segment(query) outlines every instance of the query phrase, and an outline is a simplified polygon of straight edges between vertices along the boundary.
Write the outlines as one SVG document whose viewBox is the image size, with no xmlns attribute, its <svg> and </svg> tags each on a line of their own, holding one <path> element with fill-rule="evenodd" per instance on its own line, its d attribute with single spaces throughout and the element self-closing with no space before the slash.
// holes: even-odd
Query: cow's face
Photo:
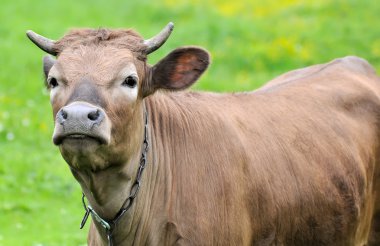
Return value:
<svg viewBox="0 0 380 246">
<path fill-rule="evenodd" d="M 134 34 L 132 41 L 138 46 L 122 45 L 111 38 L 113 34 L 111 30 L 102 41 L 81 41 L 88 36 L 81 36 L 77 42 L 72 35 L 66 36 L 55 44 L 56 60 L 49 56 L 44 58 L 44 71 L 46 78 L 46 85 L 49 91 L 55 122 L 53 137 L 54 144 L 58 145 L 64 158 L 73 168 L 84 169 L 101 170 L 111 165 L 120 165 L 128 162 L 133 154 L 139 152 L 141 147 L 143 131 L 143 99 L 159 89 L 180 90 L 193 84 L 207 67 L 209 62 L 208 52 L 194 47 L 177 48 L 153 67 L 146 64 L 146 51 L 145 43 Z M 157 46 L 157 40 L 153 41 Z M 96 39 L 99 34 L 95 34 Z"/>
<path fill-rule="evenodd" d="M 142 83 L 145 79 L 145 63 L 135 58 L 134 54 L 127 49 L 119 49 L 112 47 L 103 47 L 88 46 L 78 49 L 64 49 L 55 62 L 49 56 L 43 60 L 47 69 L 46 78 L 47 87 L 50 92 L 50 100 L 52 105 L 55 122 L 53 137 L 53 142 L 60 147 L 62 153 L 67 162 L 75 166 L 81 164 L 78 168 L 83 168 L 84 163 L 101 168 L 106 162 L 123 162 L 135 149 L 128 143 L 134 143 L 138 135 L 127 129 L 136 128 L 136 133 L 141 133 L 132 120 L 141 118 L 141 106 L 143 95 L 139 95 Z"/>
</svg>

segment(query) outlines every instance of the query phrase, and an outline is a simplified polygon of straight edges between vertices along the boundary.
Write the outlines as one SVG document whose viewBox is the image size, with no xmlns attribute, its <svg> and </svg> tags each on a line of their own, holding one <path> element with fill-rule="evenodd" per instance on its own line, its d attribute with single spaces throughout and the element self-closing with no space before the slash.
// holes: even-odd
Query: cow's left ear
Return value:
<svg viewBox="0 0 380 246">
<path fill-rule="evenodd" d="M 178 48 L 173 51 L 151 68 L 151 75 L 145 93 L 145 97 L 158 89 L 181 90 L 189 87 L 195 82 L 207 68 L 210 62 L 210 58 L 209 54 L 206 50 L 196 47 L 181 47 L 183 48 Z"/>
<path fill-rule="evenodd" d="M 43 70 L 45 78 L 45 80 L 47 79 L 49 72 L 52 67 L 55 63 L 56 60 L 51 56 L 49 55 L 47 55 L 43 57 Z"/>
</svg>

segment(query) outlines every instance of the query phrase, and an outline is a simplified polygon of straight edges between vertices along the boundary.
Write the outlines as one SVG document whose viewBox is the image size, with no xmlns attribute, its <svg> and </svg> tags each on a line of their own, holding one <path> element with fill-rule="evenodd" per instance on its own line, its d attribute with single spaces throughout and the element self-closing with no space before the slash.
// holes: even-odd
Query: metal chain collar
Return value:
<svg viewBox="0 0 380 246">
<path fill-rule="evenodd" d="M 83 228 L 90 214 L 91 214 L 92 218 L 98 222 L 99 222 L 102 227 L 105 228 L 107 236 L 109 246 L 113 245 L 112 235 L 113 231 L 121 217 L 129 210 L 132 205 L 135 198 L 136 198 L 137 194 L 140 189 L 142 174 L 146 166 L 146 157 L 148 150 L 149 146 L 148 139 L 148 115 L 145 109 L 145 120 L 144 133 L 143 150 L 141 155 L 139 167 L 137 173 L 134 184 L 132 185 L 130 193 L 122 205 L 120 209 L 113 219 L 110 221 L 105 220 L 100 217 L 90 205 L 87 206 L 85 202 L 85 196 L 82 192 L 82 201 L 85 211 L 84 216 L 80 225 L 80 229 Z"/>
</svg>

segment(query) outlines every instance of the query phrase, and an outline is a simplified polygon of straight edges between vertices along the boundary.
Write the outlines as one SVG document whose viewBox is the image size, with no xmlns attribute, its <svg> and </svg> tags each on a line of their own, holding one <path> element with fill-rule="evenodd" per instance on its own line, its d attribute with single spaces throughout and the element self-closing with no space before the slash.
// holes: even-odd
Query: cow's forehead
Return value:
<svg viewBox="0 0 380 246">
<path fill-rule="evenodd" d="M 83 77 L 91 78 L 98 83 L 108 83 L 114 79 L 127 67 L 133 66 L 138 60 L 134 58 L 134 54 L 130 50 L 104 46 L 83 46 L 73 49 L 65 49 L 59 56 L 55 65 L 55 72 L 60 74 L 58 75 L 69 82 L 73 83 L 79 80 Z"/>
</svg>

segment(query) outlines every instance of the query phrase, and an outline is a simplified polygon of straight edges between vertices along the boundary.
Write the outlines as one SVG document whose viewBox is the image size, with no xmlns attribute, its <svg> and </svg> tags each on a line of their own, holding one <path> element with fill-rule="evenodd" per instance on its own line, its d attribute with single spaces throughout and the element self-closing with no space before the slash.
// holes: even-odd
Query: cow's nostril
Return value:
<svg viewBox="0 0 380 246">
<path fill-rule="evenodd" d="M 66 111 L 62 109 L 60 113 L 61 113 L 62 118 L 66 120 L 67 118 L 67 112 Z"/>
<path fill-rule="evenodd" d="M 88 118 L 92 121 L 94 121 L 98 120 L 100 114 L 99 110 L 95 110 L 97 111 L 93 111 L 88 114 Z"/>
</svg>

